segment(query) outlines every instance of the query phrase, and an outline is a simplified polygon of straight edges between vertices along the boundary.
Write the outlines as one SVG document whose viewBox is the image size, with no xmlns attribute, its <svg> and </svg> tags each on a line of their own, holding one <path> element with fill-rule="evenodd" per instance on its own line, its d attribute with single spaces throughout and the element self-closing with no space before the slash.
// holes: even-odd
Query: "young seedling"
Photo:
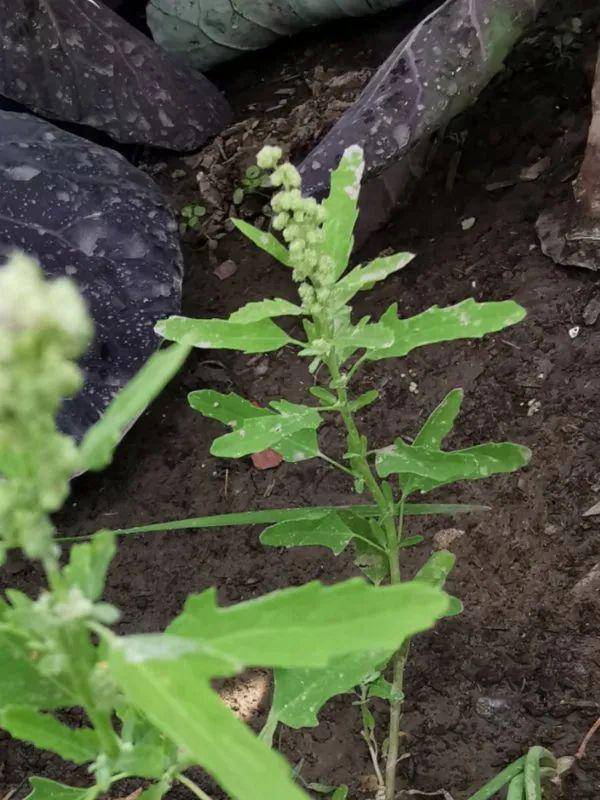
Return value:
<svg viewBox="0 0 600 800">
<path fill-rule="evenodd" d="M 251 165 L 245 171 L 244 176 L 241 182 L 235 189 L 233 193 L 233 201 L 235 205 L 240 205 L 243 201 L 246 195 L 260 192 L 260 190 L 270 186 L 269 173 L 266 169 L 262 168 L 258 165 Z"/>
<path fill-rule="evenodd" d="M 192 766 L 202 766 L 235 800 L 309 800 L 282 758 L 262 742 L 224 705 L 211 686 L 212 679 L 230 677 L 251 665 L 286 670 L 323 670 L 339 659 L 358 660 L 373 652 L 392 653 L 408 638 L 429 627 L 448 611 L 452 601 L 442 590 L 417 582 L 379 588 L 355 579 L 328 588 L 314 582 L 225 608 L 218 607 L 214 589 L 189 597 L 182 612 L 162 634 L 118 636 L 111 629 L 119 616 L 118 609 L 102 600 L 106 575 L 115 551 L 115 535 L 107 530 L 73 546 L 63 562 L 50 515 L 59 509 L 68 494 L 70 475 L 86 469 L 100 469 L 108 463 L 121 435 L 180 366 L 191 348 L 184 342 L 157 353 L 118 396 L 98 424 L 89 431 L 80 446 L 56 429 L 55 418 L 63 399 L 80 389 L 82 378 L 76 362 L 92 336 L 91 321 L 73 283 L 65 279 L 46 283 L 37 264 L 21 255 L 0 270 L 0 563 L 16 548 L 42 566 L 47 584 L 36 599 L 10 588 L 0 600 L 0 726 L 12 736 L 59 755 L 68 762 L 88 767 L 88 787 L 79 788 L 32 776 L 29 800 L 94 800 L 118 795 L 120 781 L 133 777 L 147 785 L 138 800 L 159 800 L 178 782 L 201 800 L 211 798 L 187 773 Z M 63 711 L 78 708 L 78 728 L 68 726 Z M 346 797 L 340 789 L 335 800 Z"/>
<path fill-rule="evenodd" d="M 203 205 L 190 203 L 183 206 L 181 213 L 180 232 L 182 235 L 188 231 L 186 230 L 197 230 L 201 220 L 206 214 L 206 209 Z"/>
<path fill-rule="evenodd" d="M 290 163 L 279 165 L 281 150 L 267 146 L 258 155 L 258 167 L 271 172 L 271 183 L 278 191 L 271 199 L 274 233 L 265 232 L 239 220 L 234 222 L 242 233 L 286 267 L 298 289 L 298 302 L 272 298 L 248 303 L 225 319 L 193 319 L 177 316 L 161 321 L 155 330 L 166 339 L 208 349 L 233 349 L 248 353 L 265 353 L 289 346 L 307 361 L 315 382 L 309 391 L 315 401 L 309 405 L 278 399 L 261 408 L 234 393 L 224 394 L 210 389 L 191 392 L 188 402 L 200 413 L 229 427 L 229 432 L 212 442 L 211 454 L 225 458 L 240 458 L 271 447 L 290 463 L 318 457 L 350 478 L 357 494 L 369 496 L 369 505 L 260 512 L 146 527 L 137 530 L 274 522 L 261 533 L 261 542 L 271 547 L 324 546 L 338 554 L 352 543 L 357 565 L 374 585 L 403 586 L 402 555 L 405 549 L 419 543 L 423 538 L 405 536 L 404 519 L 411 514 L 450 513 L 470 507 L 413 503 L 412 498 L 457 481 L 476 480 L 516 470 L 529 463 L 529 449 L 509 442 L 480 444 L 459 450 L 443 450 L 443 442 L 452 429 L 462 403 L 462 389 L 451 390 L 410 441 L 400 436 L 369 443 L 357 424 L 357 412 L 379 399 L 376 389 L 357 395 L 353 391 L 358 373 L 372 362 L 403 357 L 417 348 L 444 341 L 478 338 L 521 321 L 526 312 L 512 300 L 482 303 L 469 299 L 444 309 L 435 306 L 412 318 L 401 318 L 395 303 L 374 321 L 370 316 L 354 319 L 351 303 L 356 295 L 406 266 L 413 256 L 403 252 L 348 269 L 364 161 L 360 147 L 349 147 L 332 175 L 330 193 L 322 203 L 302 196 L 300 175 Z M 329 697 L 357 689 L 364 734 L 378 782 L 378 798 L 395 799 L 405 670 L 410 644 L 408 636 L 399 648 L 340 657 L 323 669 L 276 669 L 273 703 L 263 737 L 268 742 L 279 722 L 294 728 L 317 725 L 317 714 Z M 418 584 L 441 588 L 453 566 L 455 557 L 448 551 L 435 552 L 413 578 Z M 345 449 L 342 461 L 323 451 L 316 432 L 331 415 L 338 418 L 344 431 Z M 375 696 L 387 699 L 390 708 L 389 729 L 385 742 L 377 734 L 368 701 Z M 291 334 L 272 321 L 279 317 L 294 317 L 299 323 Z M 448 617 L 462 610 L 459 601 L 453 601 L 443 614 Z"/>
</svg>

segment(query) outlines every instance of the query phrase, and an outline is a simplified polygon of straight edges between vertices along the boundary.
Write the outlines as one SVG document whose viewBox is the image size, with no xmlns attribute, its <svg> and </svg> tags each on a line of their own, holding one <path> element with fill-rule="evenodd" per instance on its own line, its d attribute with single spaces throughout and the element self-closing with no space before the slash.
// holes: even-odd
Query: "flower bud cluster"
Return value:
<svg viewBox="0 0 600 800">
<path fill-rule="evenodd" d="M 64 398 L 76 392 L 81 387 L 81 374 L 74 361 L 85 349 L 92 333 L 91 322 L 84 304 L 74 284 L 66 279 L 46 281 L 39 266 L 25 255 L 14 255 L 0 271 L 0 451 L 3 455 L 0 471 L 3 478 L 0 482 L 0 564 L 6 549 L 18 546 L 31 558 L 47 558 L 53 551 L 51 540 L 52 528 L 48 515 L 60 507 L 68 491 L 68 480 L 76 467 L 78 457 L 75 442 L 56 430 L 55 417 Z"/>
<path fill-rule="evenodd" d="M 282 237 L 288 248 L 293 268 L 293 279 L 300 284 L 299 293 L 304 306 L 313 316 L 320 314 L 327 305 L 336 276 L 333 260 L 322 252 L 324 239 L 323 225 L 327 217 L 326 209 L 313 198 L 301 196 L 301 177 L 297 169 L 290 163 L 279 164 L 282 154 L 280 148 L 267 146 L 263 148 L 257 156 L 257 164 L 264 169 L 271 169 L 271 184 L 280 190 L 272 197 L 271 204 L 274 214 L 272 224 L 273 229 L 281 233 Z"/>
</svg>

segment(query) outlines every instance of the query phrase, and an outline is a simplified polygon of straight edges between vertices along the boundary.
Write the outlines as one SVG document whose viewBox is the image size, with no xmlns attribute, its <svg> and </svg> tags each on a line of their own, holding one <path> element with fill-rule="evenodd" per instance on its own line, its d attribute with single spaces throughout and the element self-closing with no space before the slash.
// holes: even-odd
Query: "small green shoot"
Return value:
<svg viewBox="0 0 600 800">
<path fill-rule="evenodd" d="M 189 230 L 198 230 L 202 219 L 206 214 L 206 209 L 202 204 L 188 203 L 182 207 L 180 214 L 181 218 L 179 228 L 182 235 Z"/>
</svg>

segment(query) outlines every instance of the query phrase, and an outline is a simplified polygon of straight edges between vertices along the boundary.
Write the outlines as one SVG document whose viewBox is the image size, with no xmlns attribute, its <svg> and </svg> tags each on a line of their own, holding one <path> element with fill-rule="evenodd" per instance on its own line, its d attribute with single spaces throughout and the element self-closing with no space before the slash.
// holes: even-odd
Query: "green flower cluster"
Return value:
<svg viewBox="0 0 600 800">
<path fill-rule="evenodd" d="M 333 260 L 322 252 L 324 239 L 323 225 L 327 217 L 326 209 L 313 198 L 304 198 L 301 193 L 301 177 L 297 169 L 290 163 L 279 164 L 282 154 L 281 148 L 266 146 L 257 154 L 257 165 L 263 169 L 271 171 L 271 184 L 280 189 L 271 199 L 271 204 L 274 214 L 272 225 L 273 229 L 280 232 L 288 248 L 293 267 L 293 279 L 300 284 L 298 291 L 305 309 L 314 316 L 318 316 L 327 305 L 331 295 L 331 289 L 336 280 Z"/>
<path fill-rule="evenodd" d="M 19 547 L 31 558 L 54 559 L 55 549 L 52 541 L 53 529 L 49 515 L 61 506 L 68 492 L 69 479 L 77 467 L 78 456 L 75 442 L 57 430 L 55 418 L 63 399 L 77 392 L 82 382 L 80 371 L 74 362 L 84 351 L 92 335 L 92 325 L 84 304 L 74 284 L 68 279 L 46 281 L 38 264 L 26 255 L 13 254 L 0 273 L 0 565 L 8 548 Z"/>
</svg>

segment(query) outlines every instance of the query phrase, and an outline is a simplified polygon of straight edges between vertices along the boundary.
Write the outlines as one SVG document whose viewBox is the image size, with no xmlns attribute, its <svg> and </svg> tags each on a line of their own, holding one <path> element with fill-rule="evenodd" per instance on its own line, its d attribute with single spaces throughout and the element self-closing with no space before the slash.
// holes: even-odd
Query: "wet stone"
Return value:
<svg viewBox="0 0 600 800">
<path fill-rule="evenodd" d="M 88 126 L 101 130 L 121 143 L 138 143 L 178 150 L 190 150 L 198 147 L 229 124 L 232 114 L 228 103 L 218 90 L 201 74 L 176 63 L 156 44 L 100 2 L 76 0 L 47 0 L 43 3 L 24 0 L 0 0 L 0 95 L 20 103 L 45 117 Z"/>
<path fill-rule="evenodd" d="M 37 258 L 50 277 L 67 276 L 75 280 L 89 305 L 95 324 L 95 339 L 82 362 L 86 383 L 81 395 L 65 403 L 59 419 L 63 429 L 78 438 L 97 420 L 114 394 L 133 376 L 160 343 L 152 328 L 157 320 L 179 310 L 183 267 L 175 220 L 153 181 L 113 151 L 97 146 L 29 115 L 0 111 L 0 257 L 17 247 Z"/>
</svg>

